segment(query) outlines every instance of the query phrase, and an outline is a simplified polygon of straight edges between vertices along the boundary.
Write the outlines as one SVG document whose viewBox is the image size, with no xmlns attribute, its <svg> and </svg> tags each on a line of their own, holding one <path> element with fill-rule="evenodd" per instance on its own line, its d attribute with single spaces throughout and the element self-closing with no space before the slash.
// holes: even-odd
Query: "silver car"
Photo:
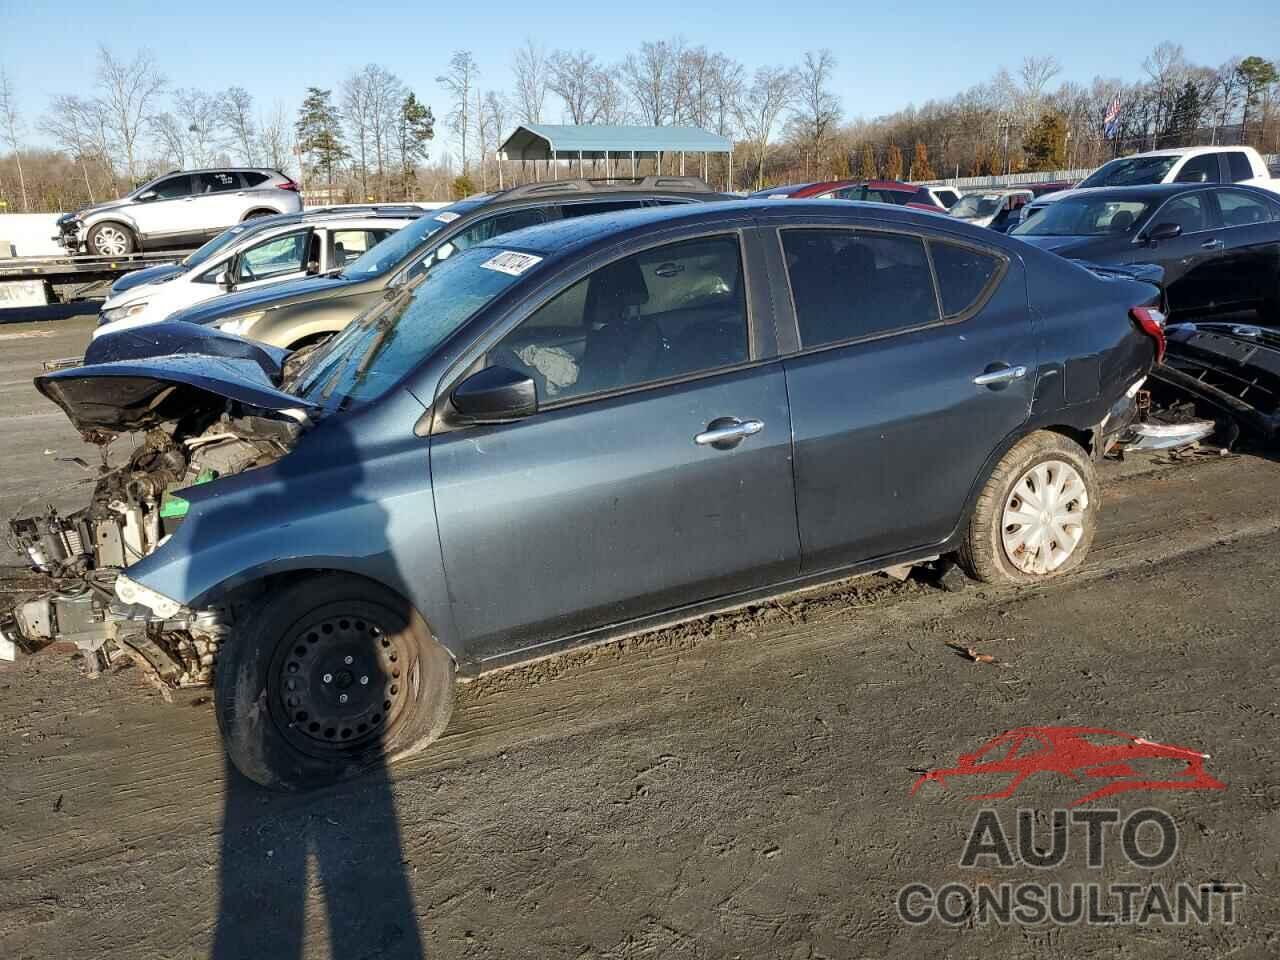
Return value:
<svg viewBox="0 0 1280 960">
<path fill-rule="evenodd" d="M 172 247 L 197 246 L 234 224 L 260 216 L 297 212 L 303 208 L 298 185 L 284 173 L 268 168 L 221 168 L 170 172 L 143 185 L 125 197 L 63 215 L 57 222 L 59 234 L 55 239 L 73 254 L 83 251 L 97 256 L 122 256 L 136 251 Z"/>
</svg>

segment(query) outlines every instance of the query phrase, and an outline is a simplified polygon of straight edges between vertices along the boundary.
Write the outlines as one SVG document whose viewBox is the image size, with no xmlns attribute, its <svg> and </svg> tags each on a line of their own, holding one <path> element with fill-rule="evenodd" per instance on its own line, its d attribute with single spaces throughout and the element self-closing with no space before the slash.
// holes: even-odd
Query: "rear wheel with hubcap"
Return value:
<svg viewBox="0 0 1280 960">
<path fill-rule="evenodd" d="M 987 582 L 1031 583 L 1074 570 L 1086 557 L 1096 531 L 1099 492 L 1094 464 L 1080 446 L 1062 435 L 1038 431 L 1015 444 L 996 466 L 976 502 L 959 558 L 970 575 Z"/>
<path fill-rule="evenodd" d="M 244 634 L 231 638 L 219 653 L 216 680 L 219 723 L 230 758 L 245 775 L 263 785 L 286 789 L 305 789 L 353 776 L 440 736 L 453 705 L 453 663 L 420 616 L 395 594 L 376 584 L 353 577 L 326 574 L 292 584 L 270 596 L 245 620 L 249 625 Z"/>
</svg>

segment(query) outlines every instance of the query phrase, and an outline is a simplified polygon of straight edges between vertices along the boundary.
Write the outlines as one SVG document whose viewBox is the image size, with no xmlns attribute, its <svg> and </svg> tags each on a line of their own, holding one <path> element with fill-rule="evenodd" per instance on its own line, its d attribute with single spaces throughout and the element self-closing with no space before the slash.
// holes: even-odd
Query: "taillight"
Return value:
<svg viewBox="0 0 1280 960">
<path fill-rule="evenodd" d="M 1155 363 L 1162 362 L 1166 352 L 1166 338 L 1164 329 L 1165 315 L 1158 309 L 1151 307 L 1133 307 L 1130 312 L 1132 318 L 1142 332 L 1151 337 L 1155 342 L 1156 352 Z"/>
<path fill-rule="evenodd" d="M 297 183 L 290 180 L 284 182 L 277 185 L 279 189 L 293 191 L 298 191 L 299 187 Z"/>
</svg>

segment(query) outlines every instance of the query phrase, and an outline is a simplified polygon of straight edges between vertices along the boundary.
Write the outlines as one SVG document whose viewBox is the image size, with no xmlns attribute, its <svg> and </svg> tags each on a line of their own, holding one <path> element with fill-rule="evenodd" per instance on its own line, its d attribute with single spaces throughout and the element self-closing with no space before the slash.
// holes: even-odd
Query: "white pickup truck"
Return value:
<svg viewBox="0 0 1280 960">
<path fill-rule="evenodd" d="M 1112 160 L 1097 169 L 1072 189 L 1044 195 L 1022 208 L 1022 220 L 1029 219 L 1049 204 L 1082 191 L 1095 188 L 1181 182 L 1240 183 L 1280 193 L 1280 179 L 1272 178 L 1263 159 L 1254 148 L 1241 146 L 1175 148 L 1138 154 Z"/>
</svg>

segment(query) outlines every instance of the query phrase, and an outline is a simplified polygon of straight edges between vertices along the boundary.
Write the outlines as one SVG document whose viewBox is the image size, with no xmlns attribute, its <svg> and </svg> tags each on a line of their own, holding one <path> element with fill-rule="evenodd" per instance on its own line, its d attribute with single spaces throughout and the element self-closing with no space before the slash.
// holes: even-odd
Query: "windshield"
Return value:
<svg viewBox="0 0 1280 960">
<path fill-rule="evenodd" d="M 1177 154 L 1172 156 L 1136 157 L 1113 160 L 1102 166 L 1079 184 L 1080 188 L 1141 185 L 1160 183 L 1180 158 Z"/>
<path fill-rule="evenodd" d="M 385 393 L 475 314 L 512 285 L 542 257 L 501 251 L 494 247 L 477 247 L 459 252 L 366 311 L 306 363 L 289 389 L 297 395 L 326 407 L 336 401 L 343 407 L 350 401 L 367 402 Z M 520 261 L 513 267 L 510 258 Z"/>
<path fill-rule="evenodd" d="M 364 279 L 385 274 L 415 250 L 427 239 L 458 217 L 446 207 L 429 216 L 424 216 L 394 233 L 372 247 L 343 269 L 339 276 L 345 279 Z"/>
<path fill-rule="evenodd" d="M 1003 198 L 998 195 L 985 195 L 981 196 L 972 194 L 963 197 L 951 207 L 950 212 L 951 216 L 963 219 L 974 219 L 992 216 L 998 211 Z"/>
<path fill-rule="evenodd" d="M 187 268 L 199 266 L 211 257 L 239 240 L 250 228 L 246 225 L 237 225 L 219 234 L 182 260 L 181 264 Z"/>
<path fill-rule="evenodd" d="M 1133 200 L 1113 200 L 1081 196 L 1064 199 L 1048 205 L 1031 219 L 1026 220 L 1013 230 L 1011 234 L 1025 236 L 1122 236 L 1132 234 L 1143 220 L 1150 206 L 1148 202 Z"/>
</svg>

